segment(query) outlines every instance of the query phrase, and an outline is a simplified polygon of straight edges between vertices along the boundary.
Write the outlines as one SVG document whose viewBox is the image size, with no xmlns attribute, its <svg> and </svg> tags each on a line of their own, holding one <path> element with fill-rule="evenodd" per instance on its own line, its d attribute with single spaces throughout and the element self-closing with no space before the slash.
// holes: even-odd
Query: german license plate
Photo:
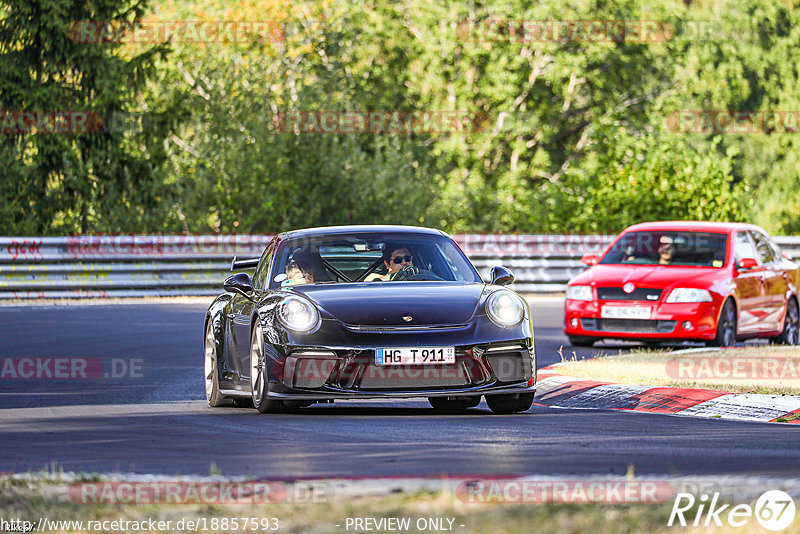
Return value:
<svg viewBox="0 0 800 534">
<path fill-rule="evenodd" d="M 601 309 L 601 318 L 618 319 L 650 319 L 652 308 L 644 306 L 603 306 Z"/>
<path fill-rule="evenodd" d="M 405 365 L 416 364 L 420 365 L 437 364 L 450 364 L 455 363 L 455 347 L 416 347 L 414 348 L 378 348 L 375 353 L 376 365 Z"/>
</svg>

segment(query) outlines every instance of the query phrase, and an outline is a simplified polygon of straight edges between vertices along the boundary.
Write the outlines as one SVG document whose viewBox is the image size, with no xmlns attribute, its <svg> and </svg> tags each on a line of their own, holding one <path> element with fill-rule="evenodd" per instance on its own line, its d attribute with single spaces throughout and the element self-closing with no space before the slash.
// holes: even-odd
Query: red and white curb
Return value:
<svg viewBox="0 0 800 534">
<path fill-rule="evenodd" d="M 536 402 L 551 407 L 578 409 L 607 409 L 746 421 L 775 422 L 779 419 L 787 419 L 783 423 L 800 424 L 800 396 L 756 394 L 733 394 L 715 390 L 616 384 L 561 375 L 557 368 L 562 364 L 558 363 L 538 370 L 536 385 Z"/>
</svg>

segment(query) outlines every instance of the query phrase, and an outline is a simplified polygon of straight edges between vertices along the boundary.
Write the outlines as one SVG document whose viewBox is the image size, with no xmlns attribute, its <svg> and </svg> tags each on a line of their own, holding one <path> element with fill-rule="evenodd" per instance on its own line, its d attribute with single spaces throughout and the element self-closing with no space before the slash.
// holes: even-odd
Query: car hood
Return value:
<svg viewBox="0 0 800 534">
<path fill-rule="evenodd" d="M 632 265 L 596 265 L 571 280 L 569 285 L 589 285 L 595 287 L 620 287 L 624 284 L 629 282 L 638 287 L 665 289 L 681 284 L 685 284 L 693 287 L 702 286 L 710 287 L 727 276 L 724 268 L 683 267 L 677 266 L 645 265 L 638 266 Z"/>
<path fill-rule="evenodd" d="M 485 285 L 442 282 L 373 282 L 327 285 L 294 286 L 291 291 L 304 295 L 330 316 L 348 325 L 363 326 L 409 326 L 466 324 L 471 320 L 480 301 Z"/>
</svg>

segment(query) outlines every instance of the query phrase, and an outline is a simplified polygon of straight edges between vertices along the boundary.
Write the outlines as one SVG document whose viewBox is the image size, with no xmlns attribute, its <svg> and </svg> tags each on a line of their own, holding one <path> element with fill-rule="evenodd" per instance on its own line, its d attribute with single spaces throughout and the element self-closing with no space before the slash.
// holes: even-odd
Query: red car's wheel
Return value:
<svg viewBox="0 0 800 534">
<path fill-rule="evenodd" d="M 793 297 L 787 303 L 787 307 L 783 330 L 781 334 L 771 340 L 774 344 L 789 345 L 796 345 L 800 344 L 800 315 L 797 302 Z"/>
<path fill-rule="evenodd" d="M 717 334 L 712 344 L 716 346 L 725 347 L 733 346 L 736 342 L 737 326 L 737 316 L 736 307 L 732 299 L 728 299 L 724 305 L 718 321 L 717 330 Z"/>
</svg>

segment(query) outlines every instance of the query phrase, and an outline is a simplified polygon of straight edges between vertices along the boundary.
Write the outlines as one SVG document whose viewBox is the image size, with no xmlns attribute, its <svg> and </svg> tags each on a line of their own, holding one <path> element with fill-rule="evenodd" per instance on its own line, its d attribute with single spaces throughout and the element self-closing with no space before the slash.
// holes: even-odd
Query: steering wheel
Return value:
<svg viewBox="0 0 800 534">
<path fill-rule="evenodd" d="M 434 274 L 432 271 L 423 269 L 413 266 L 406 266 L 391 277 L 390 280 L 395 281 L 442 281 L 443 279 Z"/>
</svg>

